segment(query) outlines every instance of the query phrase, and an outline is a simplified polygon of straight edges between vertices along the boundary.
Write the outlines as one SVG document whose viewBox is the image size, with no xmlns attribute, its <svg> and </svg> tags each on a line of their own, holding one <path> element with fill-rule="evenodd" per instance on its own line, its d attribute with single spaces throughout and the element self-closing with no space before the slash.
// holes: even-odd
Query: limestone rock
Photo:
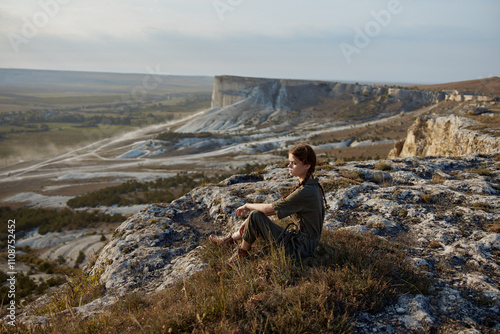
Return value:
<svg viewBox="0 0 500 334">
<path fill-rule="evenodd" d="M 420 156 L 431 156 L 435 155 L 450 156 L 460 156 L 480 152 L 484 154 L 489 154 L 500 153 L 500 138 L 493 135 L 467 129 L 479 123 L 471 119 L 454 115 L 451 115 L 443 117 L 433 117 L 425 119 L 417 118 L 413 125 L 409 128 L 406 139 L 402 142 L 396 143 L 394 148 L 389 154 L 389 158 Z"/>
<path fill-rule="evenodd" d="M 353 105 L 370 101 L 374 101 L 388 105 L 393 105 L 403 111 L 413 110 L 436 103 L 445 98 L 438 92 L 410 89 L 400 89 L 369 85 L 350 84 L 334 82 L 279 79 L 254 78 L 230 76 L 215 76 L 214 81 L 214 87 L 212 97 L 212 109 L 176 130 L 180 132 L 219 132 L 223 133 L 253 129 L 265 129 L 265 131 L 288 130 L 292 127 L 306 123 L 310 126 L 316 126 L 329 121 L 325 118 L 328 114 L 321 115 L 320 120 L 315 119 L 311 109 L 327 100 L 338 99 L 340 105 L 351 99 Z"/>
<path fill-rule="evenodd" d="M 461 159 L 441 157 L 395 159 L 384 161 L 393 168 L 389 173 L 375 170 L 376 161 L 354 162 L 316 172 L 324 186 L 343 178 L 347 171 L 357 171 L 363 175 L 364 180 L 336 190 L 325 192 L 331 209 L 326 215 L 325 228 L 347 229 L 362 233 L 373 233 L 384 238 L 406 238 L 411 261 L 435 280 L 433 295 L 401 296 L 397 303 L 375 315 L 364 314 L 359 316 L 357 327 L 362 334 L 386 331 L 416 333 L 441 327 L 474 328 L 481 331 L 485 328 L 500 328 L 498 309 L 500 305 L 498 253 L 500 249 L 500 235 L 487 229 L 488 223 L 500 221 L 500 172 L 493 156 L 469 155 Z M 236 207 L 248 201 L 272 202 L 281 196 L 280 189 L 292 186 L 296 182 L 287 175 L 286 169 L 270 166 L 263 175 L 236 175 L 218 184 L 196 189 L 167 206 L 152 205 L 129 219 L 120 226 L 106 248 L 102 250 L 94 269 L 104 265 L 102 279 L 109 291 L 124 293 L 138 289 L 149 291 L 160 290 L 205 267 L 196 255 L 200 245 L 209 233 L 225 233 L 242 223 L 235 213 Z M 479 175 L 476 170 L 479 166 L 490 171 L 489 176 Z M 433 175 L 440 175 L 443 183 L 433 182 Z"/>
<path fill-rule="evenodd" d="M 379 161 L 350 162 L 340 166 L 331 165 L 317 171 L 316 175 L 326 190 L 326 198 L 331 209 L 326 214 L 324 228 L 353 230 L 357 233 L 372 233 L 387 240 L 397 240 L 405 245 L 410 261 L 434 282 L 429 295 L 403 295 L 377 314 L 360 313 L 356 319 L 356 333 L 418 333 L 449 329 L 449 333 L 470 330 L 488 333 L 500 330 L 500 263 L 497 258 L 500 251 L 500 235 L 489 226 L 500 224 L 500 156 L 467 155 L 460 158 L 441 157 L 401 158 L 383 161 L 391 166 L 391 172 L 381 172 L 375 168 Z M 74 311 L 84 316 L 99 312 L 100 305 L 107 305 L 117 296 L 132 292 L 153 293 L 179 281 L 204 268 L 204 264 L 197 255 L 209 233 L 222 234 L 237 228 L 242 221 L 235 213 L 236 208 L 246 202 L 273 202 L 281 197 L 283 189 L 288 189 L 297 183 L 283 167 L 269 166 L 262 175 L 236 175 L 220 183 L 197 188 L 169 204 L 153 204 L 123 222 L 100 253 L 94 266 L 89 271 L 102 270 L 101 280 L 108 292 L 104 298 Z M 363 180 L 348 182 L 343 175 L 348 175 L 356 170 Z M 478 167 L 489 172 L 479 174 Z M 440 175 L 440 181 L 436 183 L 434 175 Z M 338 189 L 337 184 L 346 184 Z M 31 319 L 35 322 L 45 319 Z"/>
</svg>

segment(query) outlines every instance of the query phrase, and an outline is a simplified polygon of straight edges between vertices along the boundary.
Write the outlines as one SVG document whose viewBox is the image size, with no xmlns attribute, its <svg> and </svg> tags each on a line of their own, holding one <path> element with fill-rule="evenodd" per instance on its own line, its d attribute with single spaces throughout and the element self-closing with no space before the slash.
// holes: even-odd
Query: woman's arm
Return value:
<svg viewBox="0 0 500 334">
<path fill-rule="evenodd" d="M 237 208 L 236 212 L 239 217 L 242 213 L 247 212 L 254 210 L 259 211 L 263 213 L 267 216 L 274 215 L 276 214 L 272 206 L 272 204 L 256 203 L 246 203 L 246 204 L 238 208 Z"/>
</svg>

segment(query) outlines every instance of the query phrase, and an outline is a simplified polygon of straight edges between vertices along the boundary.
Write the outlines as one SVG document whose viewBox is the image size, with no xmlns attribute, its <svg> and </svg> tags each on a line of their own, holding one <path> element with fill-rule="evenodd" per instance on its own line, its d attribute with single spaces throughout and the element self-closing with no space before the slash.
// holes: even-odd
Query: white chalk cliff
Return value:
<svg viewBox="0 0 500 334">
<path fill-rule="evenodd" d="M 204 114 L 179 128 L 176 132 L 226 132 L 259 130 L 270 131 L 281 130 L 306 123 L 310 126 L 323 123 L 336 116 L 335 108 L 317 118 L 313 108 L 328 101 L 341 105 L 351 106 L 369 102 L 378 103 L 384 106 L 397 106 L 397 110 L 413 110 L 430 105 L 444 99 L 444 93 L 413 89 L 393 88 L 371 85 L 350 84 L 335 82 L 274 79 L 235 77 L 231 76 L 217 76 L 214 80 L 214 84 L 211 109 Z"/>
<path fill-rule="evenodd" d="M 395 144 L 394 149 L 389 153 L 389 158 L 404 157 L 441 155 L 444 156 L 460 156 L 465 154 L 476 153 L 491 154 L 500 153 L 500 137 L 478 131 L 468 129 L 479 123 L 469 118 L 452 115 L 448 116 L 426 118 L 428 119 L 417 118 L 413 125 L 409 129 L 405 140 Z"/>
</svg>

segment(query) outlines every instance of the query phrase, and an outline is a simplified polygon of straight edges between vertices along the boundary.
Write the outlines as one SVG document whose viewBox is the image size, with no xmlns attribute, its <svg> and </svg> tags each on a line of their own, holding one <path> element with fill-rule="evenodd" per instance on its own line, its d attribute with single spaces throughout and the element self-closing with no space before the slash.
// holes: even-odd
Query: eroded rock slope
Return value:
<svg viewBox="0 0 500 334">
<path fill-rule="evenodd" d="M 446 94 L 440 92 L 370 85 L 352 84 L 335 82 L 256 78 L 229 76 L 215 76 L 212 98 L 212 109 L 176 130 L 180 132 L 205 132 L 228 133 L 262 131 L 277 131 L 290 130 L 294 127 L 316 126 L 335 121 L 348 121 L 375 118 L 383 114 L 394 114 L 398 112 L 415 110 L 435 103 L 444 99 Z"/>
<path fill-rule="evenodd" d="M 408 130 L 406 139 L 396 143 L 394 148 L 389 154 L 389 158 L 401 157 L 424 156 L 440 155 L 447 156 L 459 156 L 479 152 L 486 154 L 493 154 L 500 153 L 500 139 L 498 125 L 499 115 L 498 111 L 485 113 L 482 119 L 482 123 L 472 118 L 458 115 L 434 116 L 423 118 L 418 118 Z"/>
<path fill-rule="evenodd" d="M 360 314 L 357 320 L 357 331 L 364 333 L 393 333 L 431 331 L 436 328 L 448 328 L 455 332 L 473 329 L 485 333 L 500 330 L 500 256 L 500 156 L 466 155 L 460 158 L 433 157 L 396 159 L 381 161 L 352 162 L 339 166 L 333 164 L 325 166 L 316 173 L 325 187 L 330 210 L 325 220 L 325 229 L 346 229 L 361 233 L 373 233 L 383 238 L 400 240 L 406 245 L 410 260 L 434 280 L 430 295 L 405 295 L 378 314 Z M 261 175 L 237 175 L 219 184 L 198 188 L 168 205 L 153 204 L 125 221 L 116 231 L 113 237 L 101 252 L 93 269 L 104 268 L 101 279 L 110 295 L 138 290 L 154 292 L 201 269 L 206 265 L 197 258 L 197 249 L 209 233 L 226 232 L 241 223 L 235 213 L 235 208 L 246 202 L 270 202 L 279 198 L 282 191 L 296 182 L 287 175 L 286 169 L 271 165 Z"/>
</svg>

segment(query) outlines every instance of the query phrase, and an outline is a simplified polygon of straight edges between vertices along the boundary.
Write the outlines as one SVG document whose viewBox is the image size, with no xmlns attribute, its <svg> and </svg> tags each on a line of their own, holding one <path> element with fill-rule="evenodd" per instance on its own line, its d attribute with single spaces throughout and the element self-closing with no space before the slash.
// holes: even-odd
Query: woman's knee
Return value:
<svg viewBox="0 0 500 334">
<path fill-rule="evenodd" d="M 249 225 L 256 226 L 256 225 L 261 223 L 267 216 L 261 212 L 259 211 L 253 210 L 255 211 L 251 211 L 248 217 L 247 221 L 247 225 Z"/>
<path fill-rule="evenodd" d="M 254 220 L 259 219 L 263 217 L 267 217 L 266 215 L 259 211 L 255 210 L 254 210 L 250 212 L 249 216 L 250 220 Z"/>
<path fill-rule="evenodd" d="M 242 239 L 248 243 L 252 244 L 261 233 L 261 229 L 262 213 L 255 210 L 250 212 L 245 222 L 245 223 L 242 235 Z"/>
<path fill-rule="evenodd" d="M 268 217 L 260 211 L 254 210 L 250 212 L 248 217 L 245 222 L 245 229 L 249 229 L 253 231 L 261 229 L 262 223 Z"/>
</svg>

